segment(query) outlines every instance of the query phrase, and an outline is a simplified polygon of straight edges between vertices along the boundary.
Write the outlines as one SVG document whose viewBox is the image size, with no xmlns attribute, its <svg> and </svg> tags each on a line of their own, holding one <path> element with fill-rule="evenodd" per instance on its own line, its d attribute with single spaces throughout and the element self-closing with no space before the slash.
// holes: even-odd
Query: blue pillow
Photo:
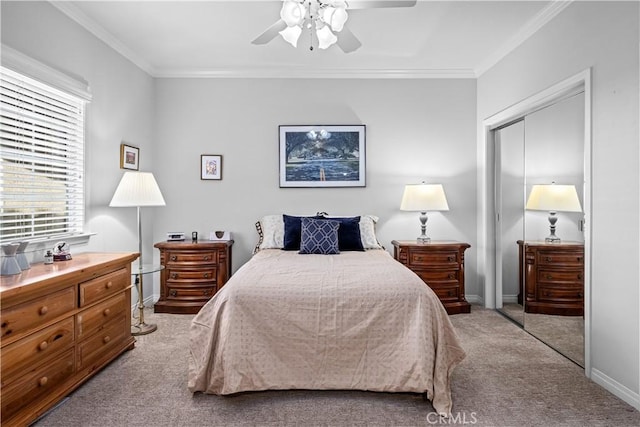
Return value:
<svg viewBox="0 0 640 427">
<path fill-rule="evenodd" d="M 340 226 L 340 222 L 326 219 L 323 220 L 303 217 L 301 220 L 301 233 L 300 254 L 339 254 L 338 235 L 338 230 Z"/>
<path fill-rule="evenodd" d="M 341 224 L 340 225 L 338 232 L 339 251 L 364 251 L 364 249 L 361 238 L 360 229 L 360 216 L 356 217 L 344 217 L 340 218 L 336 217 L 323 218 L 321 219 L 337 221 Z"/>
<path fill-rule="evenodd" d="M 300 250 L 301 234 L 301 219 L 306 217 L 291 216 L 284 214 L 283 216 L 284 226 L 283 249 L 286 250 Z M 310 218 L 320 218 L 316 216 Z"/>
</svg>

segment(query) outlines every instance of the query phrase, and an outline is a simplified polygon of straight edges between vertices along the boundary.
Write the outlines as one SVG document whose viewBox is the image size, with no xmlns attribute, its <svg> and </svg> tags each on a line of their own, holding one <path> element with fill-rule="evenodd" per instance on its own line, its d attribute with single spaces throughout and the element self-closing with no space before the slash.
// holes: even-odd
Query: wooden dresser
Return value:
<svg viewBox="0 0 640 427">
<path fill-rule="evenodd" d="M 394 258 L 416 273 L 437 295 L 449 314 L 470 313 L 471 305 L 465 300 L 464 275 L 464 252 L 471 246 L 467 243 L 439 241 L 434 241 L 430 243 L 418 243 L 414 241 L 393 241 L 394 248 Z"/>
<path fill-rule="evenodd" d="M 200 309 L 227 281 L 231 274 L 232 249 L 233 241 L 213 241 L 203 240 L 195 242 L 161 242 L 154 245 L 160 252 L 160 261 L 164 268 L 161 273 L 161 290 L 160 297 L 154 308 L 154 312 L 192 314 L 197 313 Z"/>
<path fill-rule="evenodd" d="M 72 260 L 47 265 L 43 263 L 33 264 L 30 269 L 14 276 L 4 276 L 0 278 L 1 329 L 2 333 L 1 352 L 1 421 L 3 426 L 27 425 L 40 416 L 124 351 L 132 349 L 135 341 L 130 332 L 131 318 L 131 262 L 138 258 L 138 254 L 87 253 L 74 255 Z"/>
<path fill-rule="evenodd" d="M 518 298 L 520 302 L 524 293 L 524 305 L 526 313 L 532 313 L 572 316 L 582 316 L 584 312 L 584 245 L 579 242 L 569 242 L 553 243 L 524 241 L 518 240 L 519 258 L 520 295 Z"/>
</svg>

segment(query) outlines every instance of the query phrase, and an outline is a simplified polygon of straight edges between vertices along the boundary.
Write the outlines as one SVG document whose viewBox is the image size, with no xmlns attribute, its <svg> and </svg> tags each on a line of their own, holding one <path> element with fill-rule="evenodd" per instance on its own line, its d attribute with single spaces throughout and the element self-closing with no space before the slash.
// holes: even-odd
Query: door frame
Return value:
<svg viewBox="0 0 640 427">
<path fill-rule="evenodd" d="M 587 377 L 591 377 L 591 360 L 590 356 L 591 336 L 591 229 L 591 156 L 592 146 L 591 123 L 591 69 L 588 68 L 483 120 L 478 149 L 479 158 L 478 201 L 478 258 L 477 262 L 480 280 L 480 286 L 484 288 L 484 299 L 485 307 L 495 309 L 496 305 L 496 261 L 495 257 L 496 247 L 495 207 L 494 132 L 499 127 L 552 104 L 562 99 L 584 90 L 584 195 L 584 246 L 585 254 L 584 277 L 584 349 L 585 363 L 584 370 Z"/>
</svg>

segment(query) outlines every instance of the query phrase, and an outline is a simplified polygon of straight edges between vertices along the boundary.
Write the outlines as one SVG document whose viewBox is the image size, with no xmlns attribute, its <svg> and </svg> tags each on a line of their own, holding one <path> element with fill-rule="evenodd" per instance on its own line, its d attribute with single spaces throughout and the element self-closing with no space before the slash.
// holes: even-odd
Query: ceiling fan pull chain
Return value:
<svg viewBox="0 0 640 427">
<path fill-rule="evenodd" d="M 310 40 L 310 51 L 313 51 L 313 21 L 313 14 L 312 10 L 311 5 L 312 0 L 309 0 L 309 6 L 308 10 L 309 16 L 309 21 L 308 25 Z"/>
</svg>

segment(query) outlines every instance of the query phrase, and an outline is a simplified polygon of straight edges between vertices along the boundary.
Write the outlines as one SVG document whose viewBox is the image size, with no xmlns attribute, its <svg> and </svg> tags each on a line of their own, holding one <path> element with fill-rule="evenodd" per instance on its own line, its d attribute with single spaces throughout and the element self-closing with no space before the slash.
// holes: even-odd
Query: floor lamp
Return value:
<svg viewBox="0 0 640 427">
<path fill-rule="evenodd" d="M 132 335 L 142 335 L 150 333 L 157 329 L 157 325 L 145 323 L 144 318 L 143 283 L 143 262 L 142 239 L 141 207 L 158 206 L 164 206 L 165 202 L 157 183 L 152 173 L 148 172 L 135 172 L 127 171 L 123 176 L 114 194 L 109 206 L 114 207 L 137 207 L 137 220 L 139 255 L 139 270 L 136 276 L 136 281 L 138 296 L 138 303 L 137 307 L 139 312 L 138 320 L 136 324 L 132 325 Z"/>
</svg>

